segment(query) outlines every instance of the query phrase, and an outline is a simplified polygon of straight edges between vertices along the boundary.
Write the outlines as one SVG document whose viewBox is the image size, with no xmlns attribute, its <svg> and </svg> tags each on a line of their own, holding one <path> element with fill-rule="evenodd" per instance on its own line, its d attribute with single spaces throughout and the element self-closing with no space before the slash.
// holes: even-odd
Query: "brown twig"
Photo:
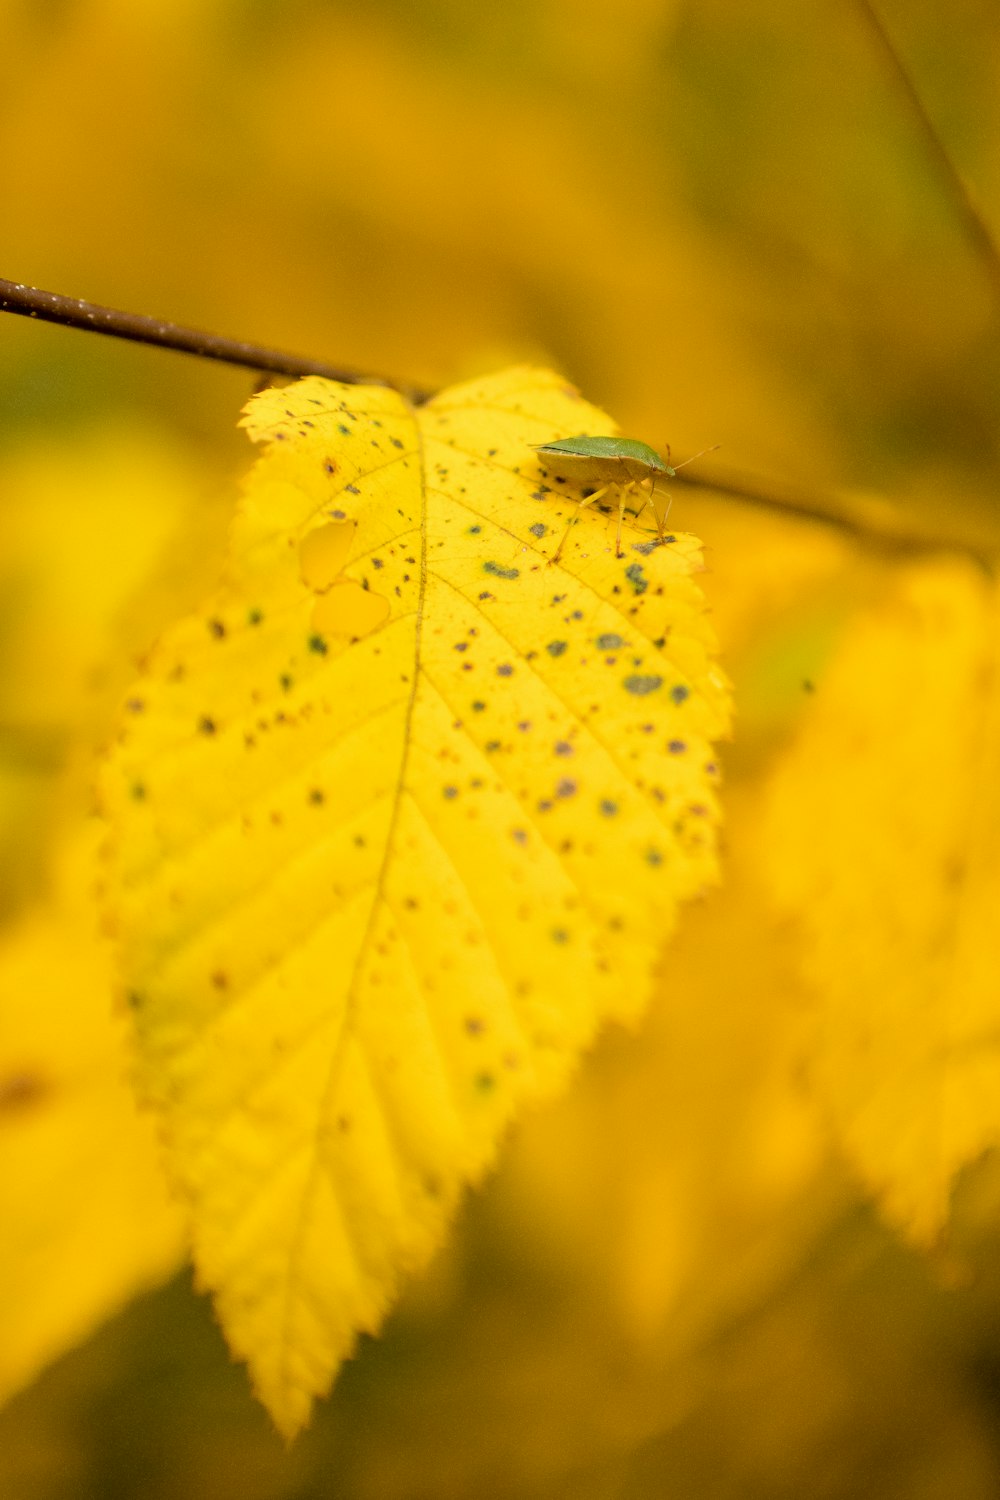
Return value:
<svg viewBox="0 0 1000 1500">
<path fill-rule="evenodd" d="M 944 189 L 951 201 L 968 240 L 988 275 L 994 294 L 1000 303 L 1000 250 L 989 228 L 929 115 L 922 99 L 893 42 L 870 0 L 856 0 L 857 7 L 876 40 L 919 128 L 931 162 Z"/>
<path fill-rule="evenodd" d="M 346 370 L 315 360 L 209 334 L 150 317 L 128 313 L 0 279 L 0 310 L 93 332 L 175 350 L 256 370 L 288 375 L 316 374 L 348 384 L 381 384 L 396 389 L 419 405 L 433 393 L 382 377 Z M 944 536 L 918 536 L 904 528 L 889 507 L 784 492 L 753 477 L 685 473 L 676 475 L 677 482 L 801 519 L 833 526 L 863 541 L 895 551 L 924 551 L 950 547 L 966 552 L 988 571 L 994 564 L 982 550 L 962 539 Z"/>
<path fill-rule="evenodd" d="M 69 327 L 169 349 L 252 369 L 291 376 L 320 375 L 346 384 L 373 384 L 393 386 L 415 401 L 427 400 L 428 392 L 378 376 L 344 369 L 316 360 L 185 327 L 168 321 L 123 311 L 0 279 L 0 310 Z"/>
<path fill-rule="evenodd" d="M 675 482 L 793 518 L 833 527 L 862 545 L 893 555 L 919 555 L 943 551 L 959 552 L 967 556 L 992 578 L 997 566 L 996 554 L 978 539 L 949 532 L 915 528 L 911 518 L 901 518 L 898 510 L 888 502 L 871 497 L 848 497 L 828 495 L 804 495 L 743 474 L 677 473 Z"/>
</svg>

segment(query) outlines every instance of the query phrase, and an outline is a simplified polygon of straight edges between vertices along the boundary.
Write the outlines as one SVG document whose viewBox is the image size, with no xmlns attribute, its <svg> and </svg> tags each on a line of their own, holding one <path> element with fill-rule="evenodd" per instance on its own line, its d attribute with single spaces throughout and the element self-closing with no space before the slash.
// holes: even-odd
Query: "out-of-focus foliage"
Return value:
<svg viewBox="0 0 1000 1500">
<path fill-rule="evenodd" d="M 81 848 L 72 850 L 51 901 L 6 932 L 0 946 L 0 1219 L 5 1227 L 0 1256 L 0 1293 L 4 1330 L 0 1363 L 0 1400 L 27 1383 L 46 1363 L 89 1332 L 138 1290 L 167 1278 L 182 1261 L 182 1216 L 170 1200 L 161 1172 L 152 1119 L 139 1115 L 131 1083 L 129 1039 L 125 1018 L 113 1015 L 108 1001 L 114 981 L 109 943 L 100 937 L 94 889 L 97 873 L 93 852 L 101 830 L 96 824 L 86 829 Z"/>
<path fill-rule="evenodd" d="M 804 966 L 822 1001 L 822 1014 L 810 1052 L 810 1067 L 850 1151 L 889 1215 L 918 1240 L 933 1240 L 945 1227 L 954 1172 L 1000 1138 L 1000 968 L 996 916 L 1000 900 L 1000 755 L 996 609 L 992 590 L 972 566 L 939 563 L 905 568 L 879 601 L 852 620 L 791 751 L 774 766 L 772 808 L 764 832 L 778 898 L 805 928 Z"/>
<path fill-rule="evenodd" d="M 6 0 L 0 69 L 6 275 L 436 385 L 517 357 L 559 367 L 636 437 L 686 454 L 718 441 L 723 453 L 690 473 L 753 473 L 805 495 L 864 489 L 906 529 L 997 547 L 997 308 L 859 8 L 545 0 L 493 9 L 467 1 L 261 4 L 254 0 L 132 5 L 123 0 Z M 828 664 L 864 797 L 899 796 L 876 725 L 886 616 L 902 585 L 893 552 L 677 485 L 672 522 L 705 538 L 709 594 L 740 711 L 727 758 L 728 886 L 687 920 L 664 958 L 660 1000 L 647 1031 L 603 1043 L 571 1097 L 522 1126 L 500 1179 L 470 1210 L 458 1240 L 376 1345 L 365 1348 L 299 1448 L 286 1457 L 227 1361 L 203 1306 L 181 1284 L 137 1306 L 51 1370 L 0 1414 L 0 1490 L 35 1500 L 139 1492 L 160 1497 L 497 1496 L 888 1496 L 974 1500 L 997 1493 L 1000 1188 L 989 1160 L 962 1180 L 945 1261 L 904 1249 L 858 1205 L 857 1151 L 834 1092 L 817 1093 L 816 1031 L 831 1002 L 814 969 L 819 916 L 774 907 L 767 815 L 786 769 L 815 797 L 829 767 L 822 729 Z M 3 907 L 29 916 L 87 803 L 92 748 L 137 650 L 211 585 L 221 529 L 210 476 L 243 460 L 231 419 L 251 386 L 241 373 L 9 319 L 0 326 L 0 519 Z M 885 0 L 882 15 L 988 220 L 1000 223 L 998 16 L 984 0 L 949 7 Z M 48 527 L 33 483 L 9 480 L 29 450 L 69 475 Z M 136 457 L 126 502 L 102 512 L 101 462 L 113 475 L 121 450 Z M 157 518 L 158 474 L 182 472 L 189 500 Z M 928 774 L 922 815 L 945 819 L 954 787 Z M 977 589 L 946 560 L 951 613 Z M 38 523 L 35 571 L 6 566 Z M 802 882 L 822 873 L 806 832 Z M 905 746 L 908 722 L 898 713 L 885 734 Z M 907 881 L 917 881 L 915 851 L 899 851 Z M 939 733 L 934 751 L 954 766 L 954 744 Z"/>
</svg>

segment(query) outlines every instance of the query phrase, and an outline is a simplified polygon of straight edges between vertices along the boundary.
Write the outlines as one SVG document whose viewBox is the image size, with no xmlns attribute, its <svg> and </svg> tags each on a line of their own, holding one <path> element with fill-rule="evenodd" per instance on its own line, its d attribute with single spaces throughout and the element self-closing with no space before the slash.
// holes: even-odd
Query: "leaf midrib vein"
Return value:
<svg viewBox="0 0 1000 1500">
<path fill-rule="evenodd" d="M 339 1035 L 333 1048 L 326 1080 L 317 1108 L 317 1130 L 339 1073 L 344 1047 L 351 1032 L 360 980 L 381 908 L 387 872 L 392 859 L 410 753 L 412 723 L 420 677 L 419 666 L 427 577 L 427 488 L 423 436 L 417 419 L 412 417 L 417 438 L 416 452 L 419 458 L 420 517 L 420 570 L 414 626 L 413 661 L 409 694 L 404 714 L 400 762 L 383 856 L 377 878 L 368 921 L 355 961 L 354 975 L 346 997 Z M 289 1248 L 280 1326 L 280 1380 L 285 1391 L 294 1387 L 288 1363 L 295 1270 L 302 1254 L 309 1210 L 322 1164 L 318 1144 L 313 1147 L 313 1157 L 308 1179 L 304 1185 L 296 1229 Z"/>
</svg>

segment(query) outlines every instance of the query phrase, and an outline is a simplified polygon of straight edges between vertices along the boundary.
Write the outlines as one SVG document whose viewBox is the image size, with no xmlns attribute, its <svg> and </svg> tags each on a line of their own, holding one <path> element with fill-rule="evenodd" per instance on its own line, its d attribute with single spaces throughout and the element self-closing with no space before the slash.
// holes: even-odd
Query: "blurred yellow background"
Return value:
<svg viewBox="0 0 1000 1500">
<path fill-rule="evenodd" d="M 805 496 L 884 501 L 895 526 L 997 546 L 997 300 L 860 5 L 676 0 L 371 0 L 0 0 L 0 275 L 434 387 L 520 359 L 555 365 L 634 436 L 682 457 L 719 443 L 697 471 Z M 671 520 L 707 542 L 706 585 L 741 715 L 725 759 L 730 802 L 726 888 L 683 921 L 650 1023 L 637 1037 L 609 1036 L 564 1104 L 524 1123 L 495 1182 L 470 1205 L 452 1248 L 343 1378 L 306 1440 L 286 1455 L 183 1276 L 132 1306 L 13 1398 L 0 1417 L 0 1495 L 14 1500 L 527 1497 L 988 1497 L 1000 1491 L 997 1184 L 989 1163 L 966 1178 L 950 1256 L 926 1261 L 883 1229 L 827 1137 L 802 1081 L 810 1017 L 789 938 L 768 908 L 759 863 L 762 791 L 846 618 L 884 589 L 895 560 L 828 527 L 678 486 Z M 92 808 L 93 759 L 141 650 L 213 580 L 247 447 L 234 421 L 255 380 L 246 372 L 12 318 L 0 319 L 0 899 L 8 940 L 0 980 L 72 1001 L 58 964 L 24 980 L 26 923 L 60 922 L 62 869 Z M 1000 222 L 1000 12 L 986 0 L 885 2 L 880 12 L 987 221 Z M 64 1337 L 75 1338 L 164 1271 L 174 1226 L 120 1278 L 95 1291 Z M 26 1100 L 0 1093 L 0 1153 L 21 1167 Z M 127 1233 L 113 1215 L 73 1242 L 73 1255 L 102 1259 L 100 1235 Z M 4 1077 L 26 1066 L 11 1021 L 0 1033 Z M 23 1220 L 28 1184 L 4 1199 L 8 1224 Z M 52 1274 L 96 1284 L 71 1257 Z M 53 1352 L 26 1353 L 20 1383 Z M 39 1247 L 26 1235 L 17 1276 Z"/>
</svg>

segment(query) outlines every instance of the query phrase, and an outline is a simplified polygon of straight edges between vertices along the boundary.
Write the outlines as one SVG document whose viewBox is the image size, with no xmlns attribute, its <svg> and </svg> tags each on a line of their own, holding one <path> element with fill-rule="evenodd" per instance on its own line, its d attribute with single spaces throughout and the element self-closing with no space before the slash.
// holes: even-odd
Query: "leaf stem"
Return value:
<svg viewBox="0 0 1000 1500">
<path fill-rule="evenodd" d="M 1000 303 L 1000 249 L 930 116 L 916 86 L 874 6 L 869 0 L 856 0 L 857 6 L 889 65 L 899 90 L 904 97 L 923 138 L 930 160 L 947 195 L 951 200 L 969 243 L 987 274 L 995 297 Z"/>
<path fill-rule="evenodd" d="M 173 350 L 252 369 L 291 376 L 317 375 L 348 384 L 375 384 L 393 386 L 417 403 L 428 398 L 428 392 L 379 376 L 333 366 L 329 363 L 186 327 L 162 319 L 127 312 L 0 278 L 0 310 L 65 326 Z"/>
</svg>

